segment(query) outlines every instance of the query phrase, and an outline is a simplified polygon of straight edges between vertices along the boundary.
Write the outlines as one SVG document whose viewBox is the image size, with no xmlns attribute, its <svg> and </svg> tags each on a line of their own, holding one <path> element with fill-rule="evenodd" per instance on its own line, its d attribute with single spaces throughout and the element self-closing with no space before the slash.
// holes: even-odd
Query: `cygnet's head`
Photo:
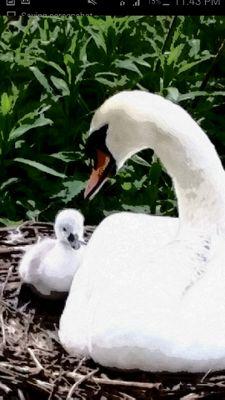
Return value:
<svg viewBox="0 0 225 400">
<path fill-rule="evenodd" d="M 159 96 L 154 95 L 150 93 L 139 91 L 123 91 L 107 99 L 100 108 L 95 113 L 91 123 L 90 131 L 90 135 L 87 142 L 87 155 L 93 162 L 93 170 L 85 192 L 85 198 L 93 197 L 101 187 L 107 178 L 116 172 L 117 169 L 121 168 L 126 160 L 139 151 L 149 147 L 149 127 L 152 123 L 149 120 L 149 113 L 151 110 L 151 102 L 162 102 L 165 100 Z M 152 140 L 154 140 L 155 125 L 153 124 L 152 135 Z M 160 104 L 156 107 L 160 108 Z"/>
<path fill-rule="evenodd" d="M 75 249 L 79 249 L 80 245 L 79 241 L 83 241 L 84 229 L 84 218 L 82 214 L 78 210 L 72 209 L 64 209 L 58 213 L 56 217 L 55 222 L 54 228 L 57 239 L 64 243 L 69 245 Z"/>
</svg>

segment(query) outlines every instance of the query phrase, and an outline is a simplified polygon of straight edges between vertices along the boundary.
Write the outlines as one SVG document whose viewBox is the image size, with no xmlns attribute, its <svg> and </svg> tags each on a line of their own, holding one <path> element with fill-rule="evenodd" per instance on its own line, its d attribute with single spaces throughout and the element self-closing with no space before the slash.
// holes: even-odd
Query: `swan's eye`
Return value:
<svg viewBox="0 0 225 400">
<path fill-rule="evenodd" d="M 67 230 L 64 226 L 63 231 L 66 232 L 67 232 Z"/>
</svg>

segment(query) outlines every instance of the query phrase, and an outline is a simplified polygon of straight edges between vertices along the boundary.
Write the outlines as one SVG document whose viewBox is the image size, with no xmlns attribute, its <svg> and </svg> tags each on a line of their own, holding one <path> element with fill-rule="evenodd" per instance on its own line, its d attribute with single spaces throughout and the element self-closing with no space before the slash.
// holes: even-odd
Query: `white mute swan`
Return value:
<svg viewBox="0 0 225 400">
<path fill-rule="evenodd" d="M 163 163 L 172 178 L 178 201 L 179 219 L 146 216 L 142 214 L 120 213 L 106 218 L 95 231 L 89 243 L 82 265 L 73 281 L 64 311 L 61 317 L 59 335 L 63 345 L 71 355 L 79 354 L 83 356 L 91 357 L 102 365 L 127 369 L 139 369 L 155 371 L 206 371 L 210 368 L 225 369 L 225 174 L 216 150 L 204 132 L 185 110 L 160 96 L 140 91 L 118 93 L 107 100 L 96 112 L 91 123 L 91 134 L 89 140 L 89 152 L 94 161 L 94 168 L 85 194 L 90 197 L 94 195 L 106 178 L 115 168 L 119 169 L 130 156 L 144 148 L 152 148 Z"/>
<path fill-rule="evenodd" d="M 19 266 L 19 274 L 23 282 L 30 284 L 36 292 L 43 296 L 50 298 L 57 298 L 69 291 L 73 277 L 80 265 L 84 248 L 83 246 L 84 242 L 83 236 L 84 232 L 84 217 L 79 211 L 72 209 L 64 209 L 56 217 L 54 228 L 57 239 L 46 238 L 33 245 L 27 250 L 22 259 Z"/>
</svg>

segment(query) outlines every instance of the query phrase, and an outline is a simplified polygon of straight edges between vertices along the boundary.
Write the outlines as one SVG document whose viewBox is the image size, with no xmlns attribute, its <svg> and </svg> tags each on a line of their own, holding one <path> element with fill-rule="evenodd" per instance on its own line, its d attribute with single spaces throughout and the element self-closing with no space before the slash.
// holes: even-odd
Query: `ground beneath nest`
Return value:
<svg viewBox="0 0 225 400">
<path fill-rule="evenodd" d="M 57 332 L 59 319 L 64 305 L 63 301 L 51 302 L 38 298 L 27 287 L 21 287 L 17 272 L 18 263 L 26 246 L 36 242 L 40 237 L 53 235 L 53 224 L 27 222 L 18 228 L 6 229 L 0 229 L 0 371 L 0 400 L 52 400 L 83 399 L 104 400 L 108 399 L 117 400 L 131 400 L 135 399 L 146 400 L 169 399 L 175 400 L 216 399 L 225 399 L 225 372 L 210 371 L 206 374 L 168 373 L 160 373 L 156 374 L 137 372 L 128 373 L 106 369 L 88 360 L 82 360 L 69 357 L 59 344 Z M 86 237 L 89 238 L 93 231 L 94 227 L 86 227 Z"/>
</svg>

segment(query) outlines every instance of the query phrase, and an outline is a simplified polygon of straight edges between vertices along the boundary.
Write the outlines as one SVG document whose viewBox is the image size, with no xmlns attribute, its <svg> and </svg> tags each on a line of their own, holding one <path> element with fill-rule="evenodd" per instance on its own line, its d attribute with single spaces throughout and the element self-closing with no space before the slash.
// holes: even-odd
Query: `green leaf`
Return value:
<svg viewBox="0 0 225 400">
<path fill-rule="evenodd" d="M 85 182 L 80 180 L 72 180 L 74 181 L 69 181 L 64 183 L 64 186 L 67 190 L 67 195 L 66 200 L 69 201 L 70 201 L 82 191 L 83 191 L 86 186 L 86 180 Z"/>
<path fill-rule="evenodd" d="M 185 45 L 183 44 L 181 44 L 171 50 L 168 57 L 167 62 L 168 66 L 169 65 L 173 63 L 177 63 L 178 60 L 180 56 Z"/>
<path fill-rule="evenodd" d="M 117 68 L 129 70 L 137 73 L 140 75 L 142 75 L 140 71 L 133 61 L 132 61 L 129 59 L 125 60 L 120 60 L 115 62 L 115 64 Z"/>
<path fill-rule="evenodd" d="M 34 128 L 53 124 L 53 121 L 44 117 L 44 116 L 39 117 L 37 120 L 30 124 L 24 124 L 17 128 L 12 130 L 9 135 L 9 141 L 13 141 L 21 136 L 28 131 Z"/>
<path fill-rule="evenodd" d="M 64 96 L 68 96 L 70 95 L 70 91 L 68 86 L 66 82 L 63 79 L 55 77 L 56 76 L 51 76 L 50 78 L 54 85 L 57 89 L 62 91 L 62 95 Z"/>
<path fill-rule="evenodd" d="M 190 43 L 191 49 L 189 53 L 189 56 L 192 57 L 198 55 L 199 51 L 200 53 L 201 43 L 199 39 L 193 39 L 188 43 Z"/>
<path fill-rule="evenodd" d="M 149 214 L 151 213 L 150 206 L 148 205 L 138 205 L 134 206 L 125 204 L 122 204 L 122 206 L 123 210 L 127 211 L 131 211 L 137 213 L 145 213 Z"/>
<path fill-rule="evenodd" d="M 18 182 L 18 178 L 9 178 L 9 179 L 2 183 L 0 187 L 1 192 L 2 191 L 12 184 Z"/>
<path fill-rule="evenodd" d="M 4 225 L 5 226 L 17 226 L 21 225 L 23 221 L 22 220 L 16 221 L 11 220 L 7 218 L 0 218 L 0 224 Z"/>
<path fill-rule="evenodd" d="M 8 97 L 7 93 L 3 93 L 1 97 L 1 112 L 3 116 L 7 115 L 9 112 L 11 108 L 11 102 L 9 96 Z"/>
<path fill-rule="evenodd" d="M 122 184 L 122 188 L 126 191 L 127 191 L 131 190 L 132 186 L 132 183 L 130 182 L 125 182 Z"/>
<path fill-rule="evenodd" d="M 58 172 L 53 169 L 42 164 L 38 162 L 27 159 L 21 158 L 15 158 L 14 161 L 21 163 L 25 165 L 27 165 L 34 168 L 38 169 L 38 170 L 54 176 L 56 177 L 63 178 L 63 179 L 67 177 L 63 174 Z"/>
<path fill-rule="evenodd" d="M 89 26 L 87 30 L 89 31 L 89 32 L 92 39 L 93 39 L 95 43 L 98 48 L 102 48 L 106 54 L 107 52 L 107 50 L 105 41 L 103 36 L 101 32 L 96 32 L 92 29 Z"/>
<path fill-rule="evenodd" d="M 182 101 L 193 99 L 195 99 L 197 97 L 208 97 L 212 96 L 213 97 L 220 96 L 224 97 L 225 95 L 225 91 L 212 92 L 212 93 L 204 91 L 196 91 L 192 92 L 189 92 L 185 94 L 180 94 L 179 99 L 180 103 Z"/>
<path fill-rule="evenodd" d="M 54 199 L 55 198 L 61 198 L 61 199 L 65 205 L 66 204 L 73 200 L 73 198 L 77 196 L 80 192 L 84 190 L 86 186 L 86 181 L 85 181 L 78 179 L 73 179 L 75 180 L 68 181 L 63 183 L 64 189 L 57 194 L 51 197 Z"/>
<path fill-rule="evenodd" d="M 146 181 L 147 181 L 147 175 L 144 175 L 142 178 L 134 181 L 134 185 L 137 190 L 140 190 L 143 186 Z"/>
<path fill-rule="evenodd" d="M 44 75 L 37 67 L 33 66 L 29 68 L 31 69 L 30 70 L 32 71 L 36 78 L 40 83 L 46 90 L 50 95 L 52 92 L 52 90 L 48 82 L 48 81 Z"/>
<path fill-rule="evenodd" d="M 80 47 L 80 52 L 79 57 L 81 61 L 85 64 L 88 60 L 87 53 L 87 48 L 89 44 L 92 39 L 91 35 L 87 40 L 85 44 L 82 44 L 84 45 Z"/>
<path fill-rule="evenodd" d="M 69 54 L 65 54 L 64 57 L 64 61 L 65 65 L 74 64 L 74 60 L 72 56 Z"/>
<path fill-rule="evenodd" d="M 65 76 L 65 71 L 56 63 L 52 61 L 47 60 L 49 61 L 47 61 L 42 58 L 37 58 L 36 61 L 40 61 L 43 62 L 43 63 L 51 66 L 61 74 Z"/>
<path fill-rule="evenodd" d="M 167 87 L 167 99 L 171 100 L 172 101 L 177 103 L 179 100 L 179 90 L 177 88 L 173 87 L 169 87 L 168 89 Z"/>
<path fill-rule="evenodd" d="M 105 78 L 101 77 L 96 77 L 96 81 L 97 81 L 103 84 L 104 85 L 112 88 L 115 87 L 115 82 L 113 81 L 111 81 Z"/>
<path fill-rule="evenodd" d="M 52 155 L 50 156 L 58 159 L 67 163 L 72 161 L 76 161 L 81 159 L 82 158 L 82 154 L 81 152 L 65 151 L 64 152 L 60 152 L 52 154 Z"/>
<path fill-rule="evenodd" d="M 132 155 L 132 160 L 137 164 L 145 166 L 149 168 L 151 166 L 150 163 L 149 163 L 141 157 L 136 154 L 133 157 Z"/>
<path fill-rule="evenodd" d="M 153 163 L 151 167 L 149 175 L 150 175 L 150 180 L 152 185 L 157 185 L 159 181 L 159 179 L 162 173 L 162 169 L 161 165 L 157 162 L 155 163 Z"/>
<path fill-rule="evenodd" d="M 185 62 L 184 65 L 181 66 L 178 71 L 178 74 L 180 74 L 188 70 L 189 70 L 199 64 L 203 62 L 208 60 L 209 59 L 213 57 L 211 55 L 207 55 L 209 56 L 204 57 L 201 59 L 200 60 L 189 63 Z"/>
</svg>

